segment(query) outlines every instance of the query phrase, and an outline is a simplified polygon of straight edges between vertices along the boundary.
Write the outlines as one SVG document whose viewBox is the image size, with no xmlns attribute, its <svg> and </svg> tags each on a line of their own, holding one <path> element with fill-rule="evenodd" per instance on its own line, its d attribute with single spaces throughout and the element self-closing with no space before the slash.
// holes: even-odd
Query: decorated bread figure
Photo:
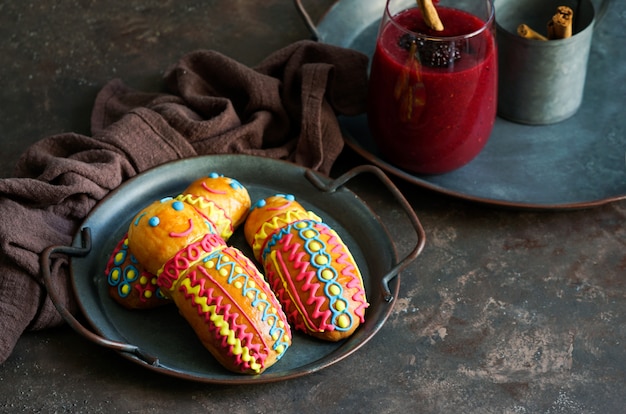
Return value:
<svg viewBox="0 0 626 414">
<path fill-rule="evenodd" d="M 208 224 L 208 227 L 201 224 L 198 217 L 194 215 L 194 224 L 202 235 L 207 230 L 219 234 L 224 240 L 228 240 L 236 227 L 243 223 L 250 207 L 251 202 L 247 189 L 235 179 L 212 172 L 205 177 L 200 178 L 191 183 L 174 201 L 179 201 L 188 204 L 200 214 Z M 151 308 L 169 303 L 156 284 L 156 278 L 154 266 L 149 263 L 145 264 L 134 255 L 127 251 L 127 234 L 114 250 L 109 260 L 106 270 L 110 296 L 124 307 L 131 309 L 142 309 Z M 149 262 L 151 258 L 143 258 L 143 261 Z M 176 251 L 171 251 L 166 254 L 173 255 Z M 170 214 L 175 214 L 175 210 L 171 210 Z"/>
<path fill-rule="evenodd" d="M 179 311 L 192 327 L 202 343 L 224 367 L 234 372 L 250 374 L 259 374 L 279 360 L 291 344 L 291 331 L 278 300 L 251 260 L 234 247 L 228 247 L 222 237 L 214 232 L 213 225 L 190 204 L 177 199 L 165 199 L 153 203 L 137 214 L 130 224 L 128 234 L 128 248 L 148 271 L 158 276 L 157 282 L 162 291 L 173 300 Z"/>
<path fill-rule="evenodd" d="M 252 247 L 255 258 L 263 265 L 266 279 L 278 297 L 293 328 L 324 340 L 337 341 L 350 336 L 365 319 L 365 311 L 368 306 L 361 274 L 352 255 L 337 233 L 326 224 L 314 213 L 306 210 L 290 195 L 276 195 L 259 201 L 253 205 L 244 226 L 244 232 L 247 242 Z"/>
<path fill-rule="evenodd" d="M 206 348 L 230 371 L 250 374 L 259 374 L 279 360 L 291 344 L 292 339 L 289 324 L 278 300 L 252 261 L 235 248 L 226 246 L 221 238 L 214 234 L 208 234 L 201 240 L 184 249 L 165 265 L 159 276 L 159 284 L 173 299 L 182 315 L 187 319 Z"/>
</svg>

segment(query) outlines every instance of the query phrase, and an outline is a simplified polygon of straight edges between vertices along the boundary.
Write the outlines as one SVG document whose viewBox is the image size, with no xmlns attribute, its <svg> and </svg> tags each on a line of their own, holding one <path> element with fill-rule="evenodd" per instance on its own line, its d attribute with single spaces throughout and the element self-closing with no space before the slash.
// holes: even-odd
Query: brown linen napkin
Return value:
<svg viewBox="0 0 626 414">
<path fill-rule="evenodd" d="M 164 81 L 168 93 L 148 93 L 132 90 L 118 80 L 113 80 L 102 89 L 93 105 L 91 137 L 70 133 L 47 137 L 30 147 L 18 161 L 14 178 L 0 179 L 0 344 L 0 364 L 8 358 L 22 332 L 60 325 L 63 321 L 47 296 L 40 274 L 39 255 L 49 245 L 69 245 L 81 222 L 96 203 L 129 178 L 149 168 L 177 159 L 207 154 L 242 153 L 289 160 L 327 174 L 344 145 L 335 114 L 355 115 L 364 111 L 367 58 L 358 52 L 309 41 L 300 41 L 275 52 L 255 68 L 249 68 L 217 52 L 201 50 L 187 54 L 167 72 Z M 70 285 L 67 259 L 62 257 L 52 259 L 52 277 L 66 307 L 77 313 Z"/>
</svg>

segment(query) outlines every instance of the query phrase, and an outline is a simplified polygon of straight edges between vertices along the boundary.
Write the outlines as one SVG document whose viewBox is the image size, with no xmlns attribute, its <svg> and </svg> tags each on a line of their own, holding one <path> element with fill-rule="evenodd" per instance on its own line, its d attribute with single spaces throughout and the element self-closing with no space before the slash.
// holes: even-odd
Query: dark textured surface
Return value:
<svg viewBox="0 0 626 414">
<path fill-rule="evenodd" d="M 464 202 L 397 181 L 425 226 L 428 239 L 424 253 L 402 274 L 400 293 L 390 318 L 377 335 L 354 355 L 320 372 L 285 382 L 245 386 L 222 386 L 193 383 L 156 374 L 92 344 L 67 327 L 24 335 L 8 361 L 0 367 L 0 412 L 114 413 L 163 412 L 301 413 L 440 412 L 493 413 L 586 413 L 621 412 L 626 403 L 626 203 L 618 202 L 587 210 L 563 212 L 520 212 Z M 11 0 L 0 5 L 1 100 L 0 121 L 0 176 L 9 176 L 20 153 L 38 139 L 62 131 L 88 132 L 91 106 L 98 88 L 115 76 L 143 90 L 157 90 L 164 70 L 186 52 L 200 48 L 213 48 L 252 65 L 274 50 L 309 35 L 290 1 L 163 1 L 155 5 L 133 0 L 101 2 L 82 1 L 30 2 Z M 365 176 L 351 187 L 379 214 L 396 241 L 399 254 L 407 254 L 415 240 L 403 212 L 380 185 Z M 337 165 L 335 175 L 364 160 L 347 152 Z M 318 18 L 332 1 L 309 1 L 313 16 Z"/>
</svg>

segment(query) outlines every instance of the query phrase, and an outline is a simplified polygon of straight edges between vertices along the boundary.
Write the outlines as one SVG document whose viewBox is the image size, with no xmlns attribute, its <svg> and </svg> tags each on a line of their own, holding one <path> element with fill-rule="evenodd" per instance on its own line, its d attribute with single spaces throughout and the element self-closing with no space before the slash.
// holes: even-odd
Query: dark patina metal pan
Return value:
<svg viewBox="0 0 626 414">
<path fill-rule="evenodd" d="M 396 167 L 381 158 L 368 129 L 365 116 L 350 118 L 342 118 L 345 140 L 350 147 L 370 162 L 387 172 L 417 185 L 459 198 L 506 207 L 537 209 L 570 209 L 591 207 L 626 198 L 626 117 L 622 115 L 626 96 L 626 50 L 622 43 L 614 40 L 623 37 L 619 13 L 609 13 L 607 9 L 622 7 L 609 0 L 593 0 L 596 10 L 596 25 L 587 74 L 583 103 L 575 116 L 557 124 L 542 126 L 523 125 L 497 118 L 491 138 L 482 153 L 469 164 L 451 173 L 430 176 L 416 175 Z M 336 2 L 318 23 L 313 22 L 301 0 L 293 0 L 315 40 L 359 51 L 372 57 L 379 24 L 386 0 L 341 0 Z"/>
<path fill-rule="evenodd" d="M 87 217 L 71 246 L 51 246 L 42 255 L 43 277 L 54 303 L 69 324 L 81 334 L 100 345 L 116 350 L 123 356 L 149 369 L 170 375 L 202 382 L 237 384 L 279 381 L 312 373 L 344 359 L 362 346 L 380 329 L 391 312 L 399 287 L 398 272 L 415 259 L 422 250 L 425 240 L 424 231 L 411 206 L 381 170 L 372 166 L 359 167 L 334 180 L 288 162 L 243 155 L 215 155 L 182 160 L 163 165 L 134 177 L 106 197 Z M 339 233 L 353 253 L 362 272 L 370 305 L 366 314 L 366 322 L 348 339 L 339 343 L 327 343 L 296 333 L 292 346 L 280 361 L 259 376 L 249 376 L 232 373 L 222 368 L 204 348 L 173 305 L 153 310 L 129 311 L 116 304 L 109 296 L 104 269 L 111 251 L 124 234 L 132 217 L 147 204 L 166 196 L 175 196 L 192 181 L 211 172 L 216 172 L 236 179 L 246 186 L 253 201 L 278 193 L 293 194 L 307 208 L 315 211 Z M 398 260 L 393 240 L 375 213 L 356 195 L 343 185 L 358 174 L 372 174 L 382 182 L 405 211 L 416 232 L 416 245 L 404 259 Z M 68 254 L 71 259 L 71 278 L 76 298 L 92 329 L 85 328 L 61 305 L 54 290 L 49 267 L 52 254 Z M 240 228 L 228 242 L 252 257 Z"/>
</svg>

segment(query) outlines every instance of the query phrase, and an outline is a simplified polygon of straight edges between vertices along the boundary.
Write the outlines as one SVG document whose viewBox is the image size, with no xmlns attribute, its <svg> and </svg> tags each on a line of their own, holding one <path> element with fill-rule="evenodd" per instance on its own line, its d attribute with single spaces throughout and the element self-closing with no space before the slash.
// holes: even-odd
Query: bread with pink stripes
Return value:
<svg viewBox="0 0 626 414">
<path fill-rule="evenodd" d="M 266 278 L 282 305 L 289 321 L 294 329 L 324 340 L 336 341 L 349 337 L 365 319 L 365 312 L 368 304 L 361 274 L 354 258 L 340 236 L 314 213 L 305 209 L 290 195 L 277 195 L 261 200 L 253 205 L 244 225 L 244 232 L 247 242 L 252 248 L 256 259 L 262 264 Z"/>
</svg>

